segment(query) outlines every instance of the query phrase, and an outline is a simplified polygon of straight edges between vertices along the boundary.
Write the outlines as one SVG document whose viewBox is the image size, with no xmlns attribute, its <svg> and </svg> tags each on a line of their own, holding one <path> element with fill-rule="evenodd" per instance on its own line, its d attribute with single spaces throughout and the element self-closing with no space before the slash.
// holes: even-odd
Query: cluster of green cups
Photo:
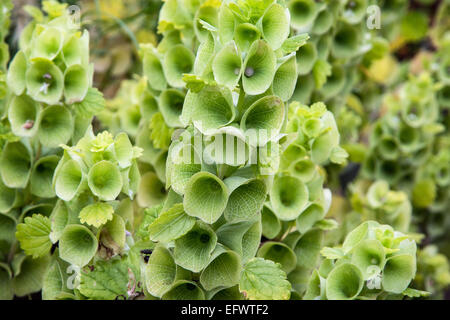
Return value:
<svg viewBox="0 0 450 320">
<path fill-rule="evenodd" d="M 396 295 L 421 296 L 422 292 L 408 288 L 416 273 L 416 243 L 406 235 L 394 230 L 390 225 L 382 225 L 375 221 L 368 221 L 363 223 L 348 234 L 341 246 L 333 248 L 327 247 L 323 248 L 321 252 L 325 258 L 318 269 L 314 271 L 310 281 L 304 299 L 348 300 L 355 299 L 380 299 L 392 297 Z"/>
</svg>

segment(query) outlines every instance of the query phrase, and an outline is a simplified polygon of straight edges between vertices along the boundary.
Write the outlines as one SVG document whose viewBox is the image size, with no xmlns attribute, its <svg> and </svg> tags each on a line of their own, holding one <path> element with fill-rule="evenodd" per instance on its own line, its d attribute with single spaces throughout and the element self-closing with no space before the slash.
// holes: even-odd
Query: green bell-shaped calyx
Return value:
<svg viewBox="0 0 450 320">
<path fill-rule="evenodd" d="M 64 144 L 68 142 L 73 134 L 74 126 L 72 115 L 68 108 L 56 105 L 44 108 L 40 115 L 39 120 L 38 138 L 43 145 L 50 148 L 55 148 L 62 144 Z"/>
<path fill-rule="evenodd" d="M 185 98 L 184 93 L 178 90 L 173 89 L 169 89 L 162 92 L 160 96 L 160 109 L 166 123 L 171 127 L 181 127 L 180 117 L 182 112 L 184 99 Z"/>
<path fill-rule="evenodd" d="M 163 246 L 157 246 L 153 251 L 150 257 L 147 265 L 145 269 L 146 288 L 149 292 L 151 294 L 157 297 L 162 297 L 172 286 L 176 280 L 177 274 L 177 266 L 170 251 Z"/>
<path fill-rule="evenodd" d="M 216 82 L 220 84 L 228 87 L 233 88 L 237 85 L 242 73 L 242 61 L 240 52 L 235 43 L 236 42 L 231 41 L 220 50 L 215 56 L 212 64 L 212 68 Z"/>
<path fill-rule="evenodd" d="M 185 188 L 184 198 L 183 202 L 186 213 L 191 216 L 199 218 L 205 222 L 211 224 L 218 220 L 226 208 L 229 195 L 229 191 L 226 185 L 216 176 L 207 172 L 199 172 L 192 176 Z"/>
<path fill-rule="evenodd" d="M 317 14 L 317 5 L 314 0 L 293 0 L 288 2 L 288 7 L 290 12 L 291 18 L 291 24 L 293 28 L 299 29 L 304 28 L 314 21 Z"/>
<path fill-rule="evenodd" d="M 273 186 L 270 192 L 270 201 L 274 212 L 280 220 L 287 221 L 293 220 L 297 218 L 307 204 L 309 193 L 308 189 L 302 181 L 294 177 L 285 176 L 275 178 Z"/>
<path fill-rule="evenodd" d="M 230 287 L 238 284 L 241 274 L 242 267 L 241 262 L 241 258 L 235 251 L 227 250 L 222 246 L 218 245 L 212 255 L 211 261 L 208 265 L 202 272 L 200 276 L 200 282 L 205 290 L 212 290 L 221 287 Z"/>
<path fill-rule="evenodd" d="M 27 61 L 27 57 L 23 51 L 19 51 L 14 57 L 10 64 L 8 71 L 7 78 L 7 82 L 8 86 L 12 91 L 16 95 L 22 95 L 26 88 L 26 83 Z"/>
<path fill-rule="evenodd" d="M 96 238 L 88 228 L 80 225 L 68 225 L 64 230 L 60 239 L 59 240 L 59 254 L 62 259 L 70 263 L 81 267 L 89 263 L 89 262 L 94 256 L 97 251 L 98 243 Z"/>
<path fill-rule="evenodd" d="M 168 51 L 164 56 L 163 65 L 164 74 L 167 81 L 171 86 L 179 88 L 184 86 L 184 83 L 182 79 L 183 74 L 191 73 L 194 65 L 195 58 L 191 50 L 186 47 L 182 45 L 176 45 L 171 48 Z"/>
<path fill-rule="evenodd" d="M 182 114 L 182 120 L 186 125 L 192 120 L 198 129 L 203 132 L 210 129 L 216 129 L 228 125 L 234 120 L 236 112 L 234 107 L 230 90 L 225 88 L 207 86 L 197 93 L 190 91 L 187 94 L 184 103 Z"/>
<path fill-rule="evenodd" d="M 65 70 L 64 75 L 64 93 L 65 99 L 67 104 L 71 104 L 82 101 L 85 97 L 87 93 L 89 86 L 89 76 L 87 68 L 82 66 L 83 65 L 75 64 Z"/>
<path fill-rule="evenodd" d="M 287 38 L 289 34 L 290 25 L 289 24 L 289 16 L 286 9 L 281 6 L 280 4 L 274 3 L 267 9 L 263 16 L 261 20 L 261 25 L 262 35 L 264 38 L 272 48 L 274 50 L 280 48 L 283 43 Z"/>
<path fill-rule="evenodd" d="M 35 163 L 31 174 L 30 179 L 31 192 L 35 195 L 42 198 L 51 198 L 55 196 L 55 192 L 52 183 L 53 179 L 53 175 L 59 161 L 59 157 L 54 155 L 42 157 Z"/>
<path fill-rule="evenodd" d="M 255 146 L 264 146 L 269 141 L 275 138 L 279 133 L 284 119 L 285 109 L 284 104 L 280 98 L 276 96 L 265 96 L 253 103 L 245 112 L 241 120 L 241 129 L 245 132 L 248 137 L 250 145 Z"/>
<path fill-rule="evenodd" d="M 352 264 L 347 263 L 343 263 L 332 270 L 328 276 L 326 280 L 326 295 L 329 300 L 351 300 L 358 296 L 362 289 L 364 284 L 364 279 L 362 274 L 359 268 Z"/>
<path fill-rule="evenodd" d="M 14 96 L 9 105 L 8 113 L 8 117 L 11 127 L 12 132 L 18 136 L 27 137 L 34 136 L 39 126 L 38 121 L 40 114 L 41 110 L 41 106 L 26 95 L 20 96 Z"/>
<path fill-rule="evenodd" d="M 195 226 L 185 235 L 175 241 L 174 258 L 176 263 L 183 268 L 195 272 L 199 272 L 207 266 L 210 260 L 217 243 L 217 237 L 213 230 L 207 225 L 201 222 L 197 222 Z"/>
<path fill-rule="evenodd" d="M 58 28 L 54 27 L 45 28 L 33 41 L 33 44 L 31 52 L 31 58 L 44 58 L 50 60 L 55 59 L 61 50 L 63 46 L 63 42 L 64 36 L 62 30 Z"/>
<path fill-rule="evenodd" d="M 263 258 L 267 260 L 271 260 L 275 262 L 280 264 L 282 269 L 287 273 L 291 271 L 296 267 L 297 263 L 297 258 L 293 250 L 286 245 L 282 243 L 274 242 L 265 242 L 258 251 L 257 256 Z"/>
<path fill-rule="evenodd" d="M 254 179 L 248 180 L 244 178 L 236 177 L 230 177 L 224 181 L 231 192 L 228 201 L 224 214 L 226 220 L 230 222 L 235 222 L 252 220 L 261 210 L 266 197 L 266 187 L 263 181 L 258 179 Z"/>
<path fill-rule="evenodd" d="M 75 160 L 70 159 L 61 163 L 59 169 L 55 172 L 54 181 L 55 192 L 58 197 L 66 201 L 70 201 L 81 191 L 84 186 L 86 182 L 86 177 L 82 170 L 81 165 Z"/>
<path fill-rule="evenodd" d="M 385 266 L 383 270 L 383 276 L 382 281 L 383 289 L 389 292 L 396 293 L 402 293 L 408 287 L 410 283 L 413 279 L 415 275 L 416 269 L 416 262 L 414 256 L 405 254 L 405 255 L 400 254 L 390 258 L 386 260 Z"/>
<path fill-rule="evenodd" d="M 34 100 L 52 105 L 58 103 L 62 96 L 64 87 L 64 77 L 60 69 L 51 61 L 44 58 L 34 58 L 26 72 L 26 80 L 27 92 Z"/>
<path fill-rule="evenodd" d="M 24 188 L 27 184 L 31 173 L 32 165 L 32 160 L 30 151 L 22 142 L 18 141 L 16 142 L 10 142 L 5 145 L 0 157 L 0 173 L 3 181 L 6 186 L 12 188 Z"/>
<path fill-rule="evenodd" d="M 97 196 L 101 199 L 107 201 L 115 200 L 121 191 L 123 184 L 122 177 L 118 168 L 114 164 L 109 161 L 104 160 L 95 164 L 90 170 L 88 174 L 88 183 L 89 187 L 93 194 Z"/>
<path fill-rule="evenodd" d="M 262 40 L 256 40 L 252 45 L 249 50 L 244 63 L 242 80 L 244 89 L 247 94 L 254 95 L 262 94 L 271 86 L 276 70 L 276 57 L 274 52 L 266 42 Z"/>
</svg>

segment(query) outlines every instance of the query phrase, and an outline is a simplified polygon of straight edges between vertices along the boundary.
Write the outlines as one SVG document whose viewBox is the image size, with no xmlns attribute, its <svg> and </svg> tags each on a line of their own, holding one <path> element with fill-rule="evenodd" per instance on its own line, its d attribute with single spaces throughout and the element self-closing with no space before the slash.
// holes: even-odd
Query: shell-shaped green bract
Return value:
<svg viewBox="0 0 450 320">
<path fill-rule="evenodd" d="M 93 193 L 101 199 L 107 201 L 115 200 L 121 191 L 123 184 L 122 177 L 118 168 L 114 164 L 109 161 L 104 160 L 95 164 L 90 170 L 88 174 L 88 183 L 89 187 Z"/>
<path fill-rule="evenodd" d="M 310 229 L 300 237 L 293 248 L 294 251 L 297 257 L 297 266 L 310 269 L 315 266 L 320 256 L 320 251 L 322 246 L 323 238 L 323 231 L 319 229 Z"/>
<path fill-rule="evenodd" d="M 16 190 L 8 187 L 4 185 L 3 181 L 0 178 L 0 213 L 6 213 L 10 211 L 13 207 L 15 203 L 17 194 L 16 195 Z"/>
<path fill-rule="evenodd" d="M 334 22 L 334 18 L 333 13 L 328 10 L 328 8 L 325 8 L 319 12 L 315 20 L 314 19 L 314 24 L 311 30 L 312 33 L 316 35 L 320 35 L 324 34 L 329 31 L 331 27 L 332 27 Z"/>
<path fill-rule="evenodd" d="M 306 232 L 307 231 L 313 227 L 315 223 L 323 218 L 326 213 L 322 205 L 316 203 L 312 203 L 304 210 L 296 220 L 296 225 L 298 230 L 302 233 Z"/>
<path fill-rule="evenodd" d="M 362 289 L 364 283 L 363 276 L 359 268 L 352 264 L 347 263 L 343 263 L 332 270 L 328 276 L 326 280 L 326 295 L 329 300 L 349 300 L 353 299 L 358 296 Z"/>
<path fill-rule="evenodd" d="M 241 23 L 235 28 L 234 33 L 234 38 L 236 42 L 236 43 L 240 50 L 245 52 L 249 51 L 249 49 L 254 42 L 259 39 L 261 34 L 259 30 L 255 25 L 248 23 Z"/>
<path fill-rule="evenodd" d="M 332 45 L 332 52 L 335 57 L 345 59 L 350 58 L 356 54 L 361 40 L 361 29 L 357 26 L 343 23 L 338 26 Z"/>
<path fill-rule="evenodd" d="M 207 266 L 210 260 L 211 255 L 217 244 L 217 237 L 213 230 L 207 225 L 198 221 L 195 226 L 185 235 L 175 241 L 174 257 L 177 264 L 183 268 L 195 272 L 199 272 Z"/>
<path fill-rule="evenodd" d="M 306 43 L 305 45 L 300 48 L 299 49 L 296 54 L 297 64 L 298 73 L 301 75 L 309 74 L 313 68 L 316 61 L 318 55 L 316 47 L 313 43 Z"/>
<path fill-rule="evenodd" d="M 288 7 L 290 12 L 291 18 L 291 25 L 295 28 L 302 28 L 307 26 L 312 23 L 317 14 L 317 6 L 314 0 L 292 0 L 288 2 Z"/>
<path fill-rule="evenodd" d="M 42 198 L 51 198 L 55 196 L 55 192 L 52 185 L 53 175 L 59 160 L 59 156 L 47 156 L 41 158 L 35 163 L 31 174 L 30 179 L 31 192 L 35 195 Z"/>
<path fill-rule="evenodd" d="M 63 75 L 61 71 L 52 61 L 42 58 L 35 58 L 32 62 L 26 72 L 26 78 L 27 94 L 34 99 L 34 100 L 52 105 L 57 103 L 61 98 L 63 93 L 64 83 Z"/>
<path fill-rule="evenodd" d="M 144 75 L 146 76 L 150 86 L 156 90 L 164 90 L 167 86 L 167 82 L 164 73 L 161 61 L 154 52 L 146 51 L 143 58 Z"/>
<path fill-rule="evenodd" d="M 227 206 L 224 213 L 226 221 L 235 222 L 252 220 L 261 210 L 266 197 L 266 187 L 263 181 L 258 179 L 252 179 L 254 180 L 245 181 L 233 190 L 229 196 Z M 226 185 L 227 181 L 225 181 Z"/>
<path fill-rule="evenodd" d="M 269 241 L 264 243 L 258 251 L 257 256 L 263 258 L 267 260 L 271 260 L 277 263 L 280 263 L 283 270 L 287 273 L 291 271 L 296 267 L 297 263 L 297 258 L 291 248 L 286 245 L 282 243 L 276 242 L 271 242 Z"/>
<path fill-rule="evenodd" d="M 145 269 L 145 273 L 146 287 L 149 293 L 157 297 L 161 297 L 163 294 L 169 290 L 176 279 L 177 267 L 173 258 L 169 250 L 162 246 L 157 246 L 153 251 L 150 257 L 147 265 Z"/>
<path fill-rule="evenodd" d="M 87 66 L 89 59 L 88 53 L 89 55 L 89 33 L 86 31 L 84 31 L 81 37 L 77 34 L 74 34 L 66 40 L 62 49 L 63 60 L 67 67 L 74 65 L 80 65 Z"/>
<path fill-rule="evenodd" d="M 195 32 L 198 39 L 202 42 L 208 37 L 209 31 L 205 29 L 200 21 L 201 20 L 207 23 L 212 26 L 217 26 L 218 22 L 218 11 L 216 7 L 212 6 L 204 5 L 199 8 L 196 13 L 194 19 L 194 24 L 193 22 Z"/>
<path fill-rule="evenodd" d="M 265 96 L 253 103 L 245 112 L 241 120 L 241 128 L 246 134 L 249 139 L 250 146 L 264 146 L 269 141 L 279 134 L 284 119 L 285 109 L 284 104 L 280 98 L 276 96 Z"/>
<path fill-rule="evenodd" d="M 53 27 L 49 27 L 44 30 L 34 39 L 31 54 L 31 58 L 35 58 L 37 57 L 41 58 L 45 58 L 49 60 L 53 60 L 58 55 L 62 48 L 63 44 L 63 39 L 64 37 L 62 32 L 59 28 Z"/>
<path fill-rule="evenodd" d="M 262 232 L 262 227 L 260 221 L 253 222 L 249 221 L 244 221 L 246 222 L 230 223 L 224 224 L 216 231 L 219 243 L 224 245 L 241 255 L 243 264 L 255 256 L 259 246 Z"/>
<path fill-rule="evenodd" d="M 237 85 L 241 75 L 242 71 L 242 61 L 241 56 L 235 42 L 231 41 L 220 50 L 215 56 L 212 65 L 215 80 L 220 84 L 228 87 L 233 88 Z"/>
<path fill-rule="evenodd" d="M 21 95 L 25 91 L 26 87 L 26 82 L 27 60 L 26 56 L 23 51 L 19 51 L 14 57 L 10 64 L 8 71 L 7 78 L 7 82 L 8 86 L 12 91 L 16 95 Z"/>
<path fill-rule="evenodd" d="M 346 5 L 343 12 L 342 19 L 351 24 L 355 24 L 360 22 L 364 17 L 366 15 L 366 11 L 368 4 L 368 0 L 352 0 L 354 1 L 349 1 Z"/>
<path fill-rule="evenodd" d="M 185 188 L 184 200 L 183 201 L 186 213 L 191 216 L 199 218 L 205 222 L 211 224 L 218 220 L 226 208 L 229 194 L 227 186 L 216 176 L 207 172 L 199 172 L 192 176 Z"/>
<path fill-rule="evenodd" d="M 166 196 L 164 185 L 157 176 L 154 172 L 146 172 L 141 178 L 138 189 L 137 197 L 137 201 L 139 205 L 143 207 L 147 207 L 159 204 L 163 202 Z"/>
<path fill-rule="evenodd" d="M 223 44 L 227 43 L 233 39 L 234 34 L 236 25 L 236 21 L 233 13 L 227 5 L 223 4 L 219 9 L 218 20 L 218 30 L 219 38 L 222 43 Z"/>
<path fill-rule="evenodd" d="M 77 161 L 71 159 L 62 163 L 60 169 L 55 173 L 54 182 L 55 192 L 58 197 L 66 201 L 72 200 L 82 188 L 85 178 L 80 165 Z"/>
<path fill-rule="evenodd" d="M 414 277 L 416 272 L 416 264 L 414 256 L 407 254 L 403 255 L 401 254 L 387 259 L 383 272 L 382 285 L 384 290 L 394 293 L 400 293 L 404 291 L 408 286 Z"/>
<path fill-rule="evenodd" d="M 185 86 L 182 78 L 184 73 L 191 73 L 194 65 L 195 58 L 191 50 L 186 47 L 182 45 L 175 45 L 166 53 L 163 62 L 163 67 L 164 73 L 168 83 L 172 86 L 179 88 Z"/>
<path fill-rule="evenodd" d="M 244 67 L 242 79 L 244 89 L 247 94 L 254 95 L 262 94 L 271 86 L 276 70 L 276 57 L 274 52 L 265 41 L 259 40 L 254 42 L 250 48 L 244 63 Z"/>
<path fill-rule="evenodd" d="M 366 280 L 370 275 L 368 268 L 372 266 L 375 266 L 383 269 L 385 261 L 385 253 L 384 248 L 380 242 L 376 240 L 365 240 L 360 243 L 352 252 L 352 263 L 358 267 L 361 271 Z"/>
<path fill-rule="evenodd" d="M 275 179 L 272 189 L 270 191 L 270 201 L 274 212 L 280 220 L 287 221 L 294 220 L 299 216 L 306 205 L 308 200 L 309 194 L 308 188 L 306 186 L 302 181 L 294 177 L 286 176 L 282 176 Z"/>
<path fill-rule="evenodd" d="M 203 291 L 195 282 L 184 280 L 180 280 L 173 284 L 171 289 L 162 296 L 162 300 L 204 300 L 205 296 Z"/>
<path fill-rule="evenodd" d="M 68 142 L 73 134 L 74 126 L 72 115 L 70 111 L 66 107 L 57 105 L 46 107 L 41 113 L 39 119 L 38 139 L 45 146 L 51 148 L 55 148 L 62 144 L 64 144 Z"/>
<path fill-rule="evenodd" d="M 78 64 L 74 64 L 65 70 L 64 77 L 64 94 L 67 104 L 71 104 L 73 103 L 82 101 L 85 97 L 87 93 L 89 86 L 89 81 L 87 68 L 82 66 Z"/>
<path fill-rule="evenodd" d="M 8 112 L 8 118 L 11 125 L 12 132 L 18 136 L 26 137 L 30 137 L 34 135 L 38 127 L 38 120 L 40 112 L 40 105 L 27 96 L 25 95 L 13 97 L 9 105 Z"/>
<path fill-rule="evenodd" d="M 218 246 L 216 248 L 217 253 L 213 251 L 213 256 L 210 263 L 208 265 L 202 272 L 200 276 L 200 282 L 205 290 L 212 290 L 221 287 L 230 287 L 238 284 L 240 277 L 242 268 L 241 261 L 241 257 L 237 253 L 230 250 L 226 250 Z"/>
<path fill-rule="evenodd" d="M 195 121 L 195 124 L 201 132 L 210 129 L 216 129 L 228 125 L 234 120 L 236 111 L 233 105 L 231 93 L 229 89 L 209 86 L 202 89 L 200 92 L 196 93 L 189 91 L 186 96 L 183 108 L 183 121 Z"/>
<path fill-rule="evenodd" d="M 183 92 L 173 89 L 169 89 L 162 92 L 160 96 L 160 104 L 159 104 L 162 115 L 163 114 L 165 122 L 172 127 L 181 127 L 180 117 L 182 112 L 184 100 L 185 96 Z"/>
<path fill-rule="evenodd" d="M 268 8 L 264 14 L 261 21 L 261 25 L 262 35 L 272 48 L 274 50 L 280 48 L 283 43 L 287 38 L 289 34 L 289 17 L 285 8 L 280 5 L 276 3 Z"/>
<path fill-rule="evenodd" d="M 337 95 L 343 88 L 345 84 L 345 75 L 344 70 L 341 66 L 335 65 L 334 65 L 331 70 L 331 74 L 327 79 L 327 81 L 321 89 L 321 91 L 327 100 Z"/>
<path fill-rule="evenodd" d="M 274 77 L 272 86 L 274 94 L 279 97 L 284 101 L 288 101 L 292 96 L 294 92 L 297 80 L 297 66 L 296 57 L 293 55 L 279 66 L 276 72 Z"/>
<path fill-rule="evenodd" d="M 264 206 L 261 212 L 262 232 L 262 233 L 266 238 L 271 239 L 275 238 L 280 232 L 282 228 L 282 226 L 281 222 L 273 212 L 267 205 L 264 205 Z"/>
<path fill-rule="evenodd" d="M 31 174 L 32 162 L 31 154 L 28 148 L 21 142 L 17 141 L 18 142 L 11 142 L 7 143 L 2 152 L 0 159 L 0 174 L 5 185 L 11 188 L 23 188 L 27 185 L 30 174 Z"/>
<path fill-rule="evenodd" d="M 70 263 L 81 267 L 89 263 L 89 262 L 94 256 L 97 251 L 98 243 L 96 238 L 89 229 L 81 225 L 68 225 L 64 230 L 60 239 L 59 240 L 59 254 L 62 259 Z"/>
</svg>

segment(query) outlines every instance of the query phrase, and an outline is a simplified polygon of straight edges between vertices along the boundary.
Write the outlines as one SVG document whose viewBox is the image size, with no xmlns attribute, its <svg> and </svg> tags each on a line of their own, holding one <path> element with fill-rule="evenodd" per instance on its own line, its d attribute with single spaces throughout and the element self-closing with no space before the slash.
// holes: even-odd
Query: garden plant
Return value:
<svg viewBox="0 0 450 320">
<path fill-rule="evenodd" d="M 110 7 L 106 1 L 19 1 L 7 0 L 0 3 L 0 299 L 91 300 L 329 300 L 445 299 L 450 285 L 450 212 L 450 1 L 364 0 L 181 0 L 149 1 L 117 0 Z"/>
</svg>

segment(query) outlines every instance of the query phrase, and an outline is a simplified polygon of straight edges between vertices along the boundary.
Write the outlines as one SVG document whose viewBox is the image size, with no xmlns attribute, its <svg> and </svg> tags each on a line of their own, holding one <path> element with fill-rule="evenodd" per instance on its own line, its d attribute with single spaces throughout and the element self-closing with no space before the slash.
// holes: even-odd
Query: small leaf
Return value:
<svg viewBox="0 0 450 320">
<path fill-rule="evenodd" d="M 82 209 L 79 216 L 80 222 L 88 224 L 98 228 L 99 227 L 104 224 L 108 221 L 112 219 L 113 217 L 114 210 L 112 206 L 108 204 L 99 202 L 100 203 L 95 203 L 88 206 Z"/>
<path fill-rule="evenodd" d="M 341 258 L 344 256 L 344 252 L 339 248 L 324 247 L 320 252 L 324 258 L 332 260 Z"/>
<path fill-rule="evenodd" d="M 408 288 L 402 292 L 402 294 L 412 298 L 427 297 L 431 294 L 430 292 L 414 289 L 410 288 Z"/>
<path fill-rule="evenodd" d="M 173 129 L 168 127 L 165 122 L 162 113 L 158 112 L 153 115 L 151 119 L 149 124 L 149 128 L 151 131 L 150 137 L 153 144 L 155 148 L 167 150 L 171 142 L 171 138 Z"/>
<path fill-rule="evenodd" d="M 317 90 L 323 87 L 327 80 L 327 77 L 331 75 L 331 70 L 332 70 L 331 66 L 327 61 L 323 60 L 317 60 L 313 68 L 313 73 L 316 86 Z"/>
<path fill-rule="evenodd" d="M 281 269 L 281 265 L 269 260 L 265 260 L 261 258 L 254 258 L 247 263 L 244 268 L 239 285 L 239 290 L 245 294 L 249 299 L 260 300 L 287 300 L 290 298 L 291 284 L 287 281 L 285 272 Z"/>
<path fill-rule="evenodd" d="M 81 276 L 79 289 L 82 294 L 90 299 L 101 300 L 113 300 L 119 296 L 123 296 L 128 297 L 127 292 L 129 277 L 129 268 L 122 260 L 111 260 L 109 261 L 98 261 L 93 267 L 93 272 L 88 269 L 82 271 Z"/>
<path fill-rule="evenodd" d="M 310 38 L 308 34 L 304 33 L 302 34 L 296 35 L 287 39 L 283 42 L 282 47 L 281 47 L 285 54 L 289 54 L 289 53 L 297 51 L 299 48 L 306 44 L 308 39 Z"/>
<path fill-rule="evenodd" d="M 25 217 L 25 223 L 20 223 L 17 227 L 16 237 L 20 243 L 21 247 L 27 255 L 31 255 L 34 258 L 42 257 L 50 251 L 52 244 L 49 237 L 51 230 L 51 223 L 48 217 L 46 217 L 40 214 L 35 214 L 31 217 Z"/>
</svg>

